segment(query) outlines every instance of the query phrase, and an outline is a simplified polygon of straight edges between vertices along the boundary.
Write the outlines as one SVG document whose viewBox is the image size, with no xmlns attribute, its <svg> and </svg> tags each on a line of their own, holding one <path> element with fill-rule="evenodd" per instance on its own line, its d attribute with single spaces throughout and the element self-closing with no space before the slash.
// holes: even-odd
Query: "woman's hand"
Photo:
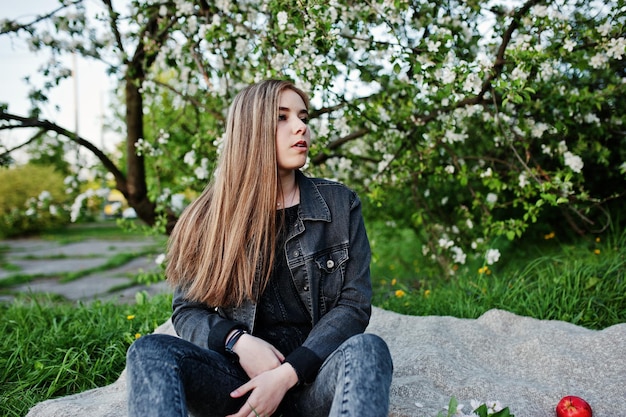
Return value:
<svg viewBox="0 0 626 417">
<path fill-rule="evenodd" d="M 233 351 L 239 356 L 239 363 L 248 376 L 252 379 L 264 372 L 277 368 L 281 365 L 285 358 L 283 354 L 272 345 L 261 339 L 248 334 L 243 334 L 239 339 L 234 346 Z"/>
<path fill-rule="evenodd" d="M 242 397 L 249 392 L 252 392 L 246 402 L 238 412 L 226 417 L 269 417 L 276 411 L 286 393 L 289 389 L 297 384 L 298 378 L 296 372 L 289 363 L 285 363 L 277 368 L 262 373 L 252 379 L 231 393 L 231 397 L 236 398 Z"/>
</svg>

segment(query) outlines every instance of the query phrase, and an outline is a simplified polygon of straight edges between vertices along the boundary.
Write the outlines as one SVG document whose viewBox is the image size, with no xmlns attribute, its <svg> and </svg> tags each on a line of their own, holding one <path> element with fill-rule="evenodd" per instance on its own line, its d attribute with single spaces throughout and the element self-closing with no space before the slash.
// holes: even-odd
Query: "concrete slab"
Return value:
<svg viewBox="0 0 626 417">
<path fill-rule="evenodd" d="M 7 240 L 0 241 L 4 262 L 12 267 L 7 269 L 0 269 L 0 280 L 16 275 L 46 275 L 47 277 L 37 278 L 28 283 L 15 286 L 10 291 L 14 293 L 49 293 L 59 295 L 71 301 L 88 301 L 97 299 L 116 300 L 123 302 L 134 302 L 136 291 L 146 291 L 151 294 L 170 290 L 165 283 L 154 285 L 137 285 L 132 278 L 141 272 L 160 272 L 160 266 L 155 263 L 155 259 L 164 248 L 163 239 L 145 238 L 129 240 L 92 239 L 66 244 L 34 238 Z M 70 272 L 78 272 L 102 267 L 114 256 L 124 253 L 141 253 L 153 249 L 150 253 L 133 259 L 121 266 L 88 274 L 70 282 L 62 282 L 55 274 L 59 275 Z M 0 295 L 0 301 L 11 301 L 14 297 L 10 295 Z"/>
</svg>

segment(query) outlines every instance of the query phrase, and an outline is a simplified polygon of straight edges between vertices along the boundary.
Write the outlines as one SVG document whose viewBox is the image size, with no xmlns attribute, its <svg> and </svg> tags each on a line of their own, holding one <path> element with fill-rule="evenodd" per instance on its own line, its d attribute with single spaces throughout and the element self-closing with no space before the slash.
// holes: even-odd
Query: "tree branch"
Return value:
<svg viewBox="0 0 626 417">
<path fill-rule="evenodd" d="M 447 107 L 435 110 L 427 116 L 415 116 L 415 119 L 422 123 L 426 123 L 437 118 L 440 114 L 449 112 L 456 109 L 470 105 L 479 104 L 484 102 L 484 96 L 491 88 L 493 80 L 499 77 L 502 73 L 505 62 L 505 53 L 515 31 L 519 27 L 521 18 L 528 13 L 531 7 L 543 1 L 544 0 L 530 0 L 518 9 L 512 17 L 512 21 L 503 35 L 501 44 L 499 46 L 493 64 L 492 70 L 482 83 L 481 90 L 476 96 L 468 97 L 453 104 Z"/>
<path fill-rule="evenodd" d="M 31 22 L 18 25 L 13 24 L 16 22 L 7 22 L 11 25 L 0 29 L 0 35 L 12 32 L 17 32 L 21 30 L 26 30 L 31 26 L 37 23 L 50 18 L 60 11 L 68 7 L 81 3 L 84 0 L 75 0 L 70 3 L 65 5 L 65 4 L 50 12 L 50 13 L 38 16 Z"/>
<path fill-rule="evenodd" d="M 49 121 L 30 117 L 24 117 L 0 111 L 0 120 L 19 123 L 19 125 L 14 125 L 5 128 L 37 128 L 42 130 L 28 141 L 31 142 L 47 131 L 51 131 L 63 136 L 92 152 L 100 161 L 103 165 L 115 178 L 117 187 L 123 192 L 126 190 L 126 179 L 123 173 L 117 167 L 110 158 L 103 153 L 100 149 L 87 140 L 64 128 L 56 124 Z"/>
<path fill-rule="evenodd" d="M 39 130 L 35 135 L 25 142 L 12 148 L 8 149 L 0 155 L 0 159 L 1 159 L 9 155 L 13 152 L 22 148 L 30 144 L 42 136 L 45 132 L 44 130 Z M 6 129 L 11 127 L 2 126 L 4 127 L 0 127 L 0 129 Z"/>
<path fill-rule="evenodd" d="M 345 136 L 337 139 L 331 142 L 328 146 L 328 150 L 333 150 L 338 148 L 344 144 L 350 141 L 354 140 L 363 136 L 369 132 L 369 129 L 365 128 L 362 128 Z M 324 162 L 334 156 L 324 153 L 320 153 L 310 160 L 315 164 L 320 164 Z"/>
<path fill-rule="evenodd" d="M 107 7 L 109 13 L 111 30 L 113 31 L 114 36 L 117 46 L 124 56 L 126 55 L 120 31 L 119 30 L 117 21 L 118 19 L 119 13 L 115 12 L 112 5 L 111 0 L 103 0 L 103 2 Z"/>
</svg>

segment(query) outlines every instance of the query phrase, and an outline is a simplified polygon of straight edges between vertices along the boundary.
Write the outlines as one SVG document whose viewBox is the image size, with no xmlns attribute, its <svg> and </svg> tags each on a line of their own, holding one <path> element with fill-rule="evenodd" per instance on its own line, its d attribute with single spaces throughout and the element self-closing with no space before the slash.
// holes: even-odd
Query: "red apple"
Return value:
<svg viewBox="0 0 626 417">
<path fill-rule="evenodd" d="M 586 401 L 579 397 L 575 396 L 567 396 L 562 398 L 559 402 L 556 407 L 556 417 L 592 417 L 592 410 L 590 406 Z"/>
</svg>

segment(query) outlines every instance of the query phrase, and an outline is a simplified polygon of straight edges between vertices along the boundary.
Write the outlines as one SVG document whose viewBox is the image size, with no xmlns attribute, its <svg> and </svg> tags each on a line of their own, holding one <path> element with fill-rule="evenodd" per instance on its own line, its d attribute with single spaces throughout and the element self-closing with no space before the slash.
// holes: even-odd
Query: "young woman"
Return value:
<svg viewBox="0 0 626 417">
<path fill-rule="evenodd" d="M 137 340 L 128 350 L 127 365 L 130 416 L 186 416 L 188 411 L 195 416 L 245 417 L 266 416 L 339 416 L 382 417 L 388 415 L 389 391 L 392 375 L 392 361 L 385 341 L 372 334 L 363 334 L 371 314 L 370 249 L 357 194 L 337 182 L 306 177 L 298 170 L 305 164 L 311 141 L 308 119 L 308 97 L 288 81 L 270 80 L 249 86 L 236 96 L 229 112 L 225 142 L 214 178 L 199 198 L 183 212 L 170 238 L 166 276 L 175 288 L 172 321 L 179 338 L 165 335 L 148 335 Z"/>
</svg>

